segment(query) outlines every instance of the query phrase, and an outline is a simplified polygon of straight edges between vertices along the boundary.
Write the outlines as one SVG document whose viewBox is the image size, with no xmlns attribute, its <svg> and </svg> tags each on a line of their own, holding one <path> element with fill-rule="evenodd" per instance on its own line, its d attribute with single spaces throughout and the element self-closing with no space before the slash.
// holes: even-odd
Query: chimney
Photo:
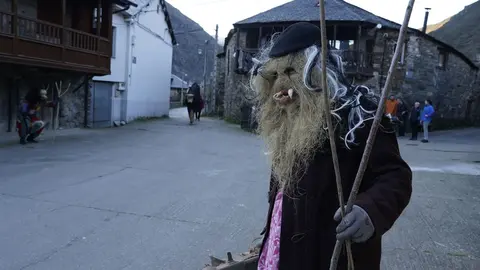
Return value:
<svg viewBox="0 0 480 270">
<path fill-rule="evenodd" d="M 426 33 L 427 28 L 427 24 L 428 20 L 429 12 L 431 9 L 432 8 L 425 8 L 425 14 L 424 23 L 422 31 L 424 33 Z"/>
</svg>

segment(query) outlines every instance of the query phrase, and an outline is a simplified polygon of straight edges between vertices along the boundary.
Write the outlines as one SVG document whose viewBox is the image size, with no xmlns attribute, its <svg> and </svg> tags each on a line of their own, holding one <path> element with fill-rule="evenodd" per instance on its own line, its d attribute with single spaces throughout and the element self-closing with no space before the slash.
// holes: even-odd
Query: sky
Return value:
<svg viewBox="0 0 480 270">
<path fill-rule="evenodd" d="M 166 0 L 171 4 L 181 11 L 185 15 L 199 24 L 208 34 L 215 35 L 215 25 L 219 24 L 219 39 L 220 41 L 227 36 L 228 32 L 233 28 L 233 24 L 237 22 L 290 1 L 288 0 L 181 0 Z M 409 26 L 417 29 L 422 27 L 426 7 L 431 8 L 428 24 L 432 24 L 437 23 L 461 11 L 466 6 L 478 0 L 416 0 L 410 21 Z M 350 3 L 377 15 L 401 24 L 403 20 L 408 0 L 346 0 Z"/>
</svg>

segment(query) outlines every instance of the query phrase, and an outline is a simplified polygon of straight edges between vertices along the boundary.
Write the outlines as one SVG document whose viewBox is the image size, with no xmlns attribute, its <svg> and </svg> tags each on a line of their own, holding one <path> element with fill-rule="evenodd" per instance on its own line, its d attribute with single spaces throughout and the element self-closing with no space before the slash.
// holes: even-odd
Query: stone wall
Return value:
<svg viewBox="0 0 480 270">
<path fill-rule="evenodd" d="M 248 85 L 248 77 L 249 76 L 235 73 L 235 48 L 237 36 L 236 32 L 229 41 L 228 45 L 226 46 L 225 57 L 225 83 L 224 106 L 224 116 L 227 121 L 239 123 L 241 119 L 241 113 L 240 108 L 244 105 L 250 103 L 248 99 L 249 94 L 248 93 L 249 86 Z M 242 32 L 240 35 L 239 41 L 240 47 L 244 47 L 246 40 L 246 33 Z"/>
<path fill-rule="evenodd" d="M 480 87 L 477 70 L 471 68 L 465 61 L 455 54 L 448 52 L 444 68 L 439 66 L 440 45 L 418 34 L 412 34 L 407 37 L 404 57 L 404 61 L 399 63 L 393 75 L 392 93 L 403 99 L 409 107 L 416 101 L 422 102 L 426 99 L 432 100 L 436 113 L 434 122 L 438 128 L 478 123 L 480 116 L 479 112 L 480 106 L 478 98 L 480 94 Z M 384 30 L 377 33 L 374 52 L 377 53 L 374 63 L 377 74 L 377 83 L 383 85 L 392 59 L 398 35 L 398 31 Z"/>
<path fill-rule="evenodd" d="M 0 77 L 0 133 L 8 131 L 9 102 L 12 103 L 11 122 L 11 129 L 14 133 L 16 129 L 15 124 L 17 116 L 17 110 L 18 106 L 32 86 L 41 87 L 47 89 L 48 100 L 52 100 L 54 96 L 55 85 L 53 81 L 48 85 L 47 83 L 43 84 L 34 76 L 31 78 L 23 78 L 16 81 L 16 86 L 10 78 L 4 77 Z M 83 77 L 79 76 L 70 76 L 65 78 L 63 85 L 65 88 L 71 82 L 70 90 L 60 99 L 59 124 L 59 128 L 70 128 L 83 127 L 84 123 L 84 100 L 85 94 L 83 86 L 79 88 L 78 87 L 83 81 Z M 40 114 L 43 121 L 52 123 L 54 116 L 54 109 L 50 108 L 42 108 Z M 9 91 L 12 91 L 11 95 L 11 100 L 9 101 Z"/>
<path fill-rule="evenodd" d="M 477 70 L 473 69 L 462 59 L 455 54 L 448 52 L 445 68 L 439 67 L 439 49 L 441 45 L 425 38 L 423 35 L 415 33 L 407 36 L 406 44 L 403 59 L 397 66 L 393 74 L 392 93 L 404 100 L 408 107 L 412 106 L 415 101 L 431 100 L 437 112 L 433 123 L 439 128 L 471 124 L 480 124 L 480 78 Z M 240 108 L 244 105 L 249 103 L 248 76 L 234 73 L 235 59 L 236 32 L 229 41 L 226 47 L 225 54 L 224 114 L 226 119 L 238 123 L 240 119 Z M 366 85 L 378 93 L 384 84 L 393 55 L 398 37 L 398 31 L 382 29 L 376 32 L 374 51 L 374 76 L 367 80 L 356 80 L 355 83 Z M 241 32 L 239 41 L 240 47 L 245 46 L 246 34 Z M 222 79 L 218 77 L 218 82 Z"/>
<path fill-rule="evenodd" d="M 225 55 L 221 55 L 216 58 L 217 63 L 216 76 L 217 76 L 216 83 L 217 94 L 216 101 L 216 113 L 217 111 L 219 117 L 224 117 L 224 103 L 225 87 L 226 63 L 225 59 Z"/>
<path fill-rule="evenodd" d="M 61 97 L 60 101 L 59 124 L 59 128 L 76 128 L 84 126 L 85 114 L 85 89 L 83 83 L 84 78 L 75 78 L 68 81 L 72 82 L 71 83 L 69 91 L 65 95 Z M 64 80 L 63 85 L 66 89 L 68 82 Z M 91 93 L 89 90 L 88 96 L 89 100 L 91 97 Z M 91 104 L 90 99 L 86 104 Z"/>
</svg>

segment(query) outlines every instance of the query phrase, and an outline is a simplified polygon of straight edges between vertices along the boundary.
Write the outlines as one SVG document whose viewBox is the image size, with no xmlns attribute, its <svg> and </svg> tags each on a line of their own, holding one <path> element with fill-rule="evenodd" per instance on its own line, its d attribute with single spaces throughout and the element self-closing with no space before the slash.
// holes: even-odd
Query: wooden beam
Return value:
<svg viewBox="0 0 480 270">
<path fill-rule="evenodd" d="M 18 0 L 12 0 L 12 11 L 13 15 L 12 20 L 12 32 L 14 36 L 13 43 L 13 49 L 12 51 L 14 56 L 18 54 L 17 50 L 18 52 Z"/>
<path fill-rule="evenodd" d="M 96 24 L 96 35 L 99 36 L 100 36 L 101 30 L 100 32 L 101 25 L 101 21 L 103 21 L 101 17 L 102 0 L 97 0 L 97 4 L 96 15 L 97 19 Z"/>
<path fill-rule="evenodd" d="M 61 38 L 62 46 L 62 54 L 61 58 L 62 62 L 65 62 L 66 47 L 67 33 L 65 28 L 66 24 L 66 0 L 62 0 L 62 39 Z"/>
<path fill-rule="evenodd" d="M 110 42 L 110 56 L 112 56 L 113 52 L 113 43 L 114 45 L 113 36 L 113 5 L 108 2 L 106 2 L 106 11 L 105 11 L 108 17 L 107 24 L 107 26 L 106 24 L 108 30 L 107 32 L 108 34 L 108 38 Z"/>
<path fill-rule="evenodd" d="M 263 27 L 260 27 L 259 30 L 259 37 L 258 41 L 257 48 L 261 48 L 262 42 L 261 43 L 262 37 L 262 33 Z"/>
<path fill-rule="evenodd" d="M 103 22 L 103 20 L 101 17 L 103 12 L 101 12 L 102 4 L 102 0 L 97 0 L 96 19 L 97 17 L 96 26 L 96 50 L 95 50 L 97 54 L 96 59 L 96 63 L 98 67 L 100 65 L 99 46 L 100 45 L 101 21 Z"/>
<path fill-rule="evenodd" d="M 236 28 L 236 35 L 235 52 L 235 63 L 234 70 L 237 71 L 239 66 L 238 59 L 239 61 L 240 45 L 240 34 L 241 32 L 239 28 Z"/>
<path fill-rule="evenodd" d="M 359 49 L 360 49 L 360 41 L 362 30 L 362 26 L 360 25 L 358 25 L 357 35 L 355 47 L 357 52 L 356 53 L 356 62 L 357 72 L 361 71 L 360 70 L 361 53 Z"/>
</svg>

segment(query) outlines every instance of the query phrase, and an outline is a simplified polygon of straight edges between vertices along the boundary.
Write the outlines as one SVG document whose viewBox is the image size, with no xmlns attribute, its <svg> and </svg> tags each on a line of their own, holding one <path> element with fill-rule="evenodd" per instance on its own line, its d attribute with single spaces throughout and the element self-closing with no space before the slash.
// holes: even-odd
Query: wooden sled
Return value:
<svg viewBox="0 0 480 270">
<path fill-rule="evenodd" d="M 219 259 L 213 256 L 210 256 L 211 263 L 205 266 L 202 270 L 257 270 L 258 258 L 259 260 L 260 245 L 257 245 L 249 250 L 248 252 L 242 253 L 239 255 L 232 255 L 231 252 L 227 252 L 227 259 Z"/>
</svg>

